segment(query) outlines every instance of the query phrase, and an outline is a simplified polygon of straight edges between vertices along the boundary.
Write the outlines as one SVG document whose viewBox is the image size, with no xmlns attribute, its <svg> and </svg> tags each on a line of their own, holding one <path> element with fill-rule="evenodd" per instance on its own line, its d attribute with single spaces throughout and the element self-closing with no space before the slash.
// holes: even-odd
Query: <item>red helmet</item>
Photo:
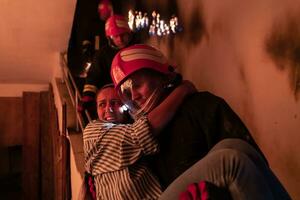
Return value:
<svg viewBox="0 0 300 200">
<path fill-rule="evenodd" d="M 110 17 L 113 13 L 113 9 L 112 4 L 110 0 L 101 0 L 98 5 L 98 9 L 99 17 L 103 20 L 105 20 Z"/>
<path fill-rule="evenodd" d="M 167 60 L 162 53 L 158 50 L 148 45 L 142 44 L 137 44 L 123 49 L 117 53 L 112 62 L 111 69 L 111 76 L 115 86 L 115 89 L 119 87 L 121 83 L 125 81 L 129 75 L 141 69 L 145 69 L 145 68 L 154 70 L 161 73 L 166 74 L 166 75 L 171 73 Z"/>
<path fill-rule="evenodd" d="M 131 31 L 130 27 L 129 29 L 128 21 L 124 16 L 118 15 L 112 15 L 111 17 L 107 19 L 105 26 L 105 32 L 107 37 L 112 36 L 120 35 L 121 34 L 126 33 L 130 33 Z"/>
</svg>

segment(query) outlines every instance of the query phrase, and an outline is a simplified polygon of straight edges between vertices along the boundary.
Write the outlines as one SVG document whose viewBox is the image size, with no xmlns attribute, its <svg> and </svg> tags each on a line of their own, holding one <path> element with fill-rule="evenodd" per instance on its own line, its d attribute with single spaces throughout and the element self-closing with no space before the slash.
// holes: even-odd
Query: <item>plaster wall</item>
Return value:
<svg viewBox="0 0 300 200">
<path fill-rule="evenodd" d="M 0 3 L 0 56 L 0 83 L 11 84 L 48 84 L 56 73 L 56 68 L 59 63 L 59 53 L 67 49 L 74 13 L 76 0 L 66 0 L 62 1 L 58 0 L 49 1 L 43 0 L 39 1 L 33 0 L 21 1 L 1 0 Z"/>
<path fill-rule="evenodd" d="M 300 6 L 300 0 L 289 0 L 285 1 L 275 0 L 253 0 L 249 1 L 229 0 L 202 0 L 192 0 L 188 2 L 178 0 L 171 2 L 178 7 L 178 15 L 184 28 L 183 32 L 174 38 L 150 38 L 149 43 L 161 49 L 169 57 L 171 62 L 176 65 L 178 70 L 182 72 L 185 78 L 193 81 L 199 90 L 207 90 L 224 98 L 242 119 L 250 130 L 253 136 L 265 154 L 272 168 L 294 199 L 300 199 L 300 192 L 298 188 L 300 181 L 300 135 L 300 89 L 300 50 L 300 24 L 299 20 Z M 170 1 L 164 1 L 156 4 L 162 8 L 170 5 Z M 150 7 L 152 2 L 148 1 Z"/>
</svg>

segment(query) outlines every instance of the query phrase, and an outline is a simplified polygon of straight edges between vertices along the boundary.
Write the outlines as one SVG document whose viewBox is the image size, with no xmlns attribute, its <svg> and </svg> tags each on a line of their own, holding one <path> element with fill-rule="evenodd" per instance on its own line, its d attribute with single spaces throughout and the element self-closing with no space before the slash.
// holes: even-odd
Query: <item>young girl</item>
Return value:
<svg viewBox="0 0 300 200">
<path fill-rule="evenodd" d="M 114 89 L 112 85 L 107 85 L 100 89 L 97 94 L 97 107 L 98 119 L 88 124 L 83 133 L 85 162 L 85 170 L 94 177 L 94 184 L 96 188 L 96 199 L 158 199 L 162 191 L 159 183 L 157 179 L 147 166 L 146 156 L 157 153 L 159 150 L 158 144 L 155 137 L 172 118 L 178 108 L 186 96 L 196 91 L 195 87 L 189 81 L 183 81 L 161 104 L 146 115 L 140 118 L 132 124 L 127 124 L 126 115 L 123 113 L 121 108 L 123 104 Z"/>
</svg>

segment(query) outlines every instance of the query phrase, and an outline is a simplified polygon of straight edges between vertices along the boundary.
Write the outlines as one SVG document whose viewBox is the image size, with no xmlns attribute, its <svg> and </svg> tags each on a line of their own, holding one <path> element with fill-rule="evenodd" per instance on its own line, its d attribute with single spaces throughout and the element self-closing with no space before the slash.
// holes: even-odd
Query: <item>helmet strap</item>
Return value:
<svg viewBox="0 0 300 200">
<path fill-rule="evenodd" d="M 148 99 L 142 107 L 135 112 L 134 113 L 130 113 L 135 120 L 138 119 L 143 116 L 147 114 L 156 106 L 157 106 L 162 97 L 163 91 L 163 89 L 161 88 L 156 88 L 152 93 Z"/>
</svg>

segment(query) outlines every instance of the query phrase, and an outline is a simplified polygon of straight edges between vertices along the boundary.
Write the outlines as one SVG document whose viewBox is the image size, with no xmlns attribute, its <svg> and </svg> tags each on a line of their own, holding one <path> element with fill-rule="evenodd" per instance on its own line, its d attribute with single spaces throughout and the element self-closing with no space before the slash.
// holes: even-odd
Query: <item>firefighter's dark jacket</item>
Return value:
<svg viewBox="0 0 300 200">
<path fill-rule="evenodd" d="M 154 171 L 161 181 L 163 187 L 167 187 L 171 182 L 200 159 L 204 157 L 213 146 L 224 138 L 240 138 L 246 141 L 252 145 L 262 154 L 246 127 L 240 119 L 223 99 L 216 96 L 208 92 L 198 92 L 198 93 L 188 96 L 181 106 L 180 106 L 173 119 L 159 135 L 160 153 L 152 157 L 151 164 Z"/>
<path fill-rule="evenodd" d="M 107 84 L 112 83 L 112 80 L 110 75 L 110 71 L 112 60 L 119 50 L 111 47 L 112 46 L 106 45 L 105 46 L 95 53 L 92 64 L 88 72 L 85 83 L 83 91 L 83 96 L 90 96 L 94 97 L 98 89 L 102 87 Z M 132 38 L 130 42 L 127 46 L 138 43 L 139 40 L 135 34 L 132 34 Z"/>
<path fill-rule="evenodd" d="M 89 70 L 87 75 L 86 80 L 83 91 L 83 96 L 87 96 L 86 95 L 94 97 L 97 90 L 98 89 L 105 85 L 105 84 L 112 83 L 112 80 L 110 76 L 110 68 L 112 61 L 118 50 L 111 47 L 107 45 L 105 46 L 95 53 L 92 64 Z"/>
</svg>

